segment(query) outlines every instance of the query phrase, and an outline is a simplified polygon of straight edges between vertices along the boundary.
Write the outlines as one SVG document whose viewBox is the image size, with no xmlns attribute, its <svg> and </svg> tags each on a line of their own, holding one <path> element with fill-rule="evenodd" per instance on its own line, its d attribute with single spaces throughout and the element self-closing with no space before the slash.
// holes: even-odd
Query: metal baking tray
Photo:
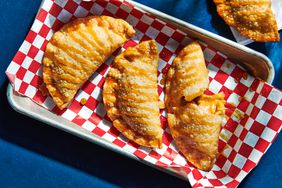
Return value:
<svg viewBox="0 0 282 188">
<path fill-rule="evenodd" d="M 196 39 L 204 42 L 215 49 L 226 55 L 229 59 L 233 60 L 246 68 L 249 73 L 271 84 L 274 78 L 274 69 L 270 60 L 264 55 L 251 49 L 236 43 L 228 39 L 222 37 L 178 19 L 146 6 L 130 0 L 127 0 L 143 11 L 153 15 L 164 21 L 185 32 Z M 14 110 L 25 115 L 72 134 L 81 138 L 87 140 L 136 160 L 163 171 L 176 176 L 182 179 L 189 180 L 184 175 L 178 174 L 172 171 L 158 167 L 137 157 L 121 148 L 98 136 L 82 128 L 60 116 L 53 113 L 38 105 L 26 97 L 21 96 L 12 91 L 13 89 L 10 83 L 7 88 L 7 99 Z"/>
</svg>

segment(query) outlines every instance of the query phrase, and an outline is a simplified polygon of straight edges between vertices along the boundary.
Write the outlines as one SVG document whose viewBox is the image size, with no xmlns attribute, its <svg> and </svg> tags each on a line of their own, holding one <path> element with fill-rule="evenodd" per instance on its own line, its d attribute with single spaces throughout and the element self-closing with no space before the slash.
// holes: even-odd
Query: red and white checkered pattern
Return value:
<svg viewBox="0 0 282 188">
<path fill-rule="evenodd" d="M 228 102 L 226 114 L 229 118 L 222 130 L 219 142 L 219 149 L 220 153 L 211 172 L 204 172 L 195 168 L 185 160 L 176 147 L 168 128 L 164 111 L 161 112 L 161 119 L 164 132 L 162 149 L 152 149 L 141 147 L 122 136 L 112 125 L 103 108 L 101 90 L 105 76 L 113 59 L 119 52 L 144 40 L 153 39 L 157 41 L 160 53 L 159 69 L 158 76 L 160 82 L 162 74 L 166 74 L 173 59 L 182 48 L 191 41 L 187 34 L 152 16 L 141 11 L 126 1 L 112 0 L 108 1 L 102 0 L 97 0 L 93 2 L 82 2 L 78 0 L 62 1 L 45 0 L 26 38 L 7 69 L 6 73 L 14 87 L 15 91 L 30 98 L 37 103 L 116 145 L 140 158 L 158 166 L 165 168 L 188 178 L 193 187 L 202 187 L 217 186 L 236 187 L 249 172 L 256 166 L 279 132 L 282 124 L 282 95 L 279 90 L 247 74 L 243 68 L 232 62 L 225 56 L 203 43 L 201 44 L 209 71 L 210 81 L 210 90 L 206 93 L 213 93 L 224 92 Z M 40 88 L 42 84 L 42 68 L 41 63 L 45 47 L 52 34 L 65 23 L 77 17 L 92 15 L 108 15 L 124 19 L 134 26 L 137 32 L 135 36 L 114 53 L 93 75 L 79 91 L 74 100 L 67 109 L 60 111 L 54 104 L 51 98 L 43 94 Z M 163 100 L 163 85 L 159 84 L 158 90 L 161 100 Z M 83 107 L 79 102 L 81 98 L 86 98 L 87 102 Z"/>
</svg>

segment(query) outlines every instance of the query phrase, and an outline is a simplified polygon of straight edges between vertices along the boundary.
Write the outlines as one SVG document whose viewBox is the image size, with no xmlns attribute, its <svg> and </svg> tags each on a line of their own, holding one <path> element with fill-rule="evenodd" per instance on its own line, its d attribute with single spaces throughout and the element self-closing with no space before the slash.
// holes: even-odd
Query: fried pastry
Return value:
<svg viewBox="0 0 282 188">
<path fill-rule="evenodd" d="M 277 24 L 273 12 L 271 8 L 271 0 L 214 0 L 215 5 L 216 4 L 218 13 L 228 25 L 233 27 L 239 31 L 243 35 L 256 41 L 263 42 L 276 41 L 280 41 Z"/>
<path fill-rule="evenodd" d="M 208 87 L 208 76 L 202 51 L 200 46 L 197 42 L 193 42 L 184 48 L 175 59 L 168 72 L 165 89 L 165 105 L 168 112 L 168 124 L 173 138 L 177 146 L 187 159 L 190 162 L 199 169 L 207 171 L 211 169 L 218 152 L 218 145 L 219 133 L 223 118 L 225 109 L 224 106 L 225 103 L 223 94 L 218 94 L 210 96 L 203 94 Z"/>
<path fill-rule="evenodd" d="M 55 33 L 47 44 L 43 62 L 43 79 L 49 92 L 55 103 L 60 109 L 65 108 L 71 101 L 80 87 L 115 50 L 135 34 L 134 29 L 125 21 L 121 19 L 117 19 L 107 16 L 88 16 L 90 17 L 80 18 L 75 20 L 67 24 Z"/>
<path fill-rule="evenodd" d="M 192 42 L 182 50 L 174 60 L 172 64 L 168 73 L 168 77 L 170 77 L 175 81 L 171 82 L 166 82 L 167 88 L 172 88 L 170 95 L 177 99 L 173 102 L 178 102 L 182 100 L 179 98 L 185 97 L 185 101 L 190 101 L 204 93 L 204 91 L 208 88 L 209 84 L 208 72 L 206 68 L 204 57 L 203 53 L 200 46 L 197 42 Z"/>
<path fill-rule="evenodd" d="M 143 42 L 134 47 L 130 47 L 114 59 L 114 62 L 105 80 L 103 91 L 103 99 L 105 108 L 108 116 L 113 122 L 113 126 L 117 128 L 121 133 L 129 139 L 140 145 L 150 147 L 161 147 L 162 139 L 162 130 L 160 120 L 160 112 L 158 99 L 157 84 L 158 51 L 155 40 Z"/>
</svg>

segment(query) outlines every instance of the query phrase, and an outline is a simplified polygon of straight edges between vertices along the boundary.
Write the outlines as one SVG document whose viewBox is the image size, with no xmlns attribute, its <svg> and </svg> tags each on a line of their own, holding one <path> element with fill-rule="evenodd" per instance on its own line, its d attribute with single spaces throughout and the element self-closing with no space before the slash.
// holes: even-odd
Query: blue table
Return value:
<svg viewBox="0 0 282 188">
<path fill-rule="evenodd" d="M 39 0 L 11 0 L 7 1 L 3 0 L 0 3 L 0 68 L 1 74 L 0 81 L 1 87 L 0 100 L 0 187 L 121 187 L 183 187 L 188 185 L 186 182 L 142 164 L 73 136 L 34 120 L 26 117 L 15 112 L 9 106 L 5 95 L 8 82 L 4 72 L 23 40 L 32 23 L 41 1 Z M 211 0 L 153 0 L 137 1 L 179 18 L 223 36 L 235 40 L 234 39 L 229 29 L 219 17 Z M 260 163 L 241 184 L 242 187 L 282 187 L 282 138 L 280 134 Z M 278 43 L 254 43 L 248 46 L 265 54 L 274 62 L 276 73 L 274 85 L 282 90 L 282 42 Z"/>
</svg>

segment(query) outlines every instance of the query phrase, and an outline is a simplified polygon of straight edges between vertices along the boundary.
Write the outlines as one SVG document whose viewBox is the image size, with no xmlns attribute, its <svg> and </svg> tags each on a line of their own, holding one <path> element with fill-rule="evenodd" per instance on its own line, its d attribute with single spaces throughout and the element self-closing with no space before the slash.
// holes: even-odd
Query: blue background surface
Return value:
<svg viewBox="0 0 282 188">
<path fill-rule="evenodd" d="M 17 113 L 9 106 L 5 94 L 8 81 L 4 73 L 8 65 L 24 39 L 33 21 L 40 4 L 41 0 L 8 0 L 0 0 L 0 90 L 0 187 L 183 187 L 188 185 L 188 183 L 135 161 L 90 143 Z M 193 24 L 230 39 L 234 40 L 230 30 L 216 13 L 215 7 L 211 0 L 139 0 L 137 1 Z M 245 179 L 240 186 L 245 187 L 282 187 L 282 139 L 280 134 L 260 163 Z M 265 54 L 271 59 L 274 64 L 276 72 L 276 77 L 273 84 L 282 90 L 282 42 L 278 43 L 254 43 L 248 46 Z"/>
</svg>

